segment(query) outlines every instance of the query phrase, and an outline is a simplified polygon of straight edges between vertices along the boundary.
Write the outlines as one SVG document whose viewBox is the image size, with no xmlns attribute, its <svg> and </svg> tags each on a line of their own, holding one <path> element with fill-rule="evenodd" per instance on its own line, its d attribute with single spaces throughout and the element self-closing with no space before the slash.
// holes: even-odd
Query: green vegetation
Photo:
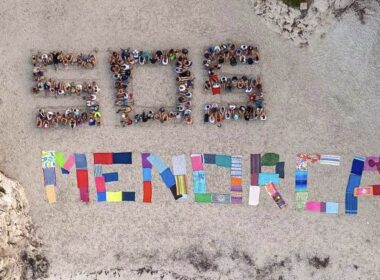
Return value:
<svg viewBox="0 0 380 280">
<path fill-rule="evenodd" d="M 303 2 L 305 2 L 305 0 L 282 0 L 283 2 L 289 6 L 296 8 L 299 8 L 300 7 L 300 3 Z"/>
</svg>

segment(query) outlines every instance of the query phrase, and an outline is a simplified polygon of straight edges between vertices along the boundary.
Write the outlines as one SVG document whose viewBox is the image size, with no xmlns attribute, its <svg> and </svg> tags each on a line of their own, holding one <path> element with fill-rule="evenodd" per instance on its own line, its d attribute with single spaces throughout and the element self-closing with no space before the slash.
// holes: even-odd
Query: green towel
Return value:
<svg viewBox="0 0 380 280">
<path fill-rule="evenodd" d="M 202 194 L 195 194 L 195 202 L 199 202 L 210 203 L 212 202 L 212 197 L 211 193 L 206 193 Z"/>
<path fill-rule="evenodd" d="M 262 157 L 261 161 L 261 165 L 264 166 L 275 166 L 279 161 L 279 155 L 275 153 L 265 153 Z"/>
<path fill-rule="evenodd" d="M 66 160 L 65 157 L 64 153 L 60 152 L 56 152 L 55 155 L 55 160 L 58 167 L 62 168 L 64 165 Z"/>
</svg>

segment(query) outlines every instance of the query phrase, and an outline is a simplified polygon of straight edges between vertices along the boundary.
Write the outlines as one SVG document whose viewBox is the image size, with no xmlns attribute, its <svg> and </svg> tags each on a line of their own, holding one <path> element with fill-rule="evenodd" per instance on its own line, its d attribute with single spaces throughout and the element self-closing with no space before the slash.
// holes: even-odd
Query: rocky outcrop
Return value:
<svg viewBox="0 0 380 280">
<path fill-rule="evenodd" d="M 280 0 L 253 0 L 256 14 L 264 18 L 270 27 L 285 37 L 294 41 L 297 45 L 304 46 L 308 44 L 311 37 L 316 31 L 317 29 L 329 24 L 335 19 L 336 12 L 344 10 L 355 2 L 355 0 L 314 0 L 307 10 L 303 10 L 303 11 L 289 7 Z"/>
<path fill-rule="evenodd" d="M 46 277 L 49 266 L 48 262 L 42 251 L 40 242 L 36 236 L 34 228 L 30 217 L 28 204 L 22 186 L 18 183 L 9 179 L 0 173 L 0 279 L 8 280 L 12 279 L 40 279 Z"/>
</svg>

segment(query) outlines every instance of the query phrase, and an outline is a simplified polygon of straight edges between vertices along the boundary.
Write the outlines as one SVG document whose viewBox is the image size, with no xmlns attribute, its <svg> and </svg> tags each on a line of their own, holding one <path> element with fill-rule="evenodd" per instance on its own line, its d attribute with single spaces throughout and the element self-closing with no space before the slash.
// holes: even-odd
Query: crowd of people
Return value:
<svg viewBox="0 0 380 280">
<path fill-rule="evenodd" d="M 188 124 L 192 124 L 192 94 L 194 78 L 190 70 L 192 62 L 188 57 L 188 49 L 178 49 L 147 51 L 123 49 L 111 53 L 110 63 L 115 90 L 115 103 L 118 113 L 122 114 L 120 122 L 124 126 L 156 119 L 161 122 L 176 121 L 183 121 Z M 251 45 L 237 45 L 231 43 L 208 47 L 204 51 L 203 67 L 207 70 L 208 78 L 205 82 L 204 89 L 215 95 L 239 91 L 246 95 L 246 104 L 230 104 L 224 105 L 213 103 L 204 105 L 204 123 L 220 124 L 225 120 L 266 120 L 267 116 L 264 107 L 264 98 L 262 82 L 260 77 L 253 77 L 234 75 L 220 75 L 216 72 L 221 69 L 223 64 L 229 63 L 232 67 L 239 64 L 256 65 L 259 60 L 259 53 L 257 48 Z M 80 54 L 59 52 L 39 53 L 32 55 L 33 75 L 36 83 L 32 90 L 35 95 L 43 93 L 47 96 L 79 96 L 85 100 L 85 106 L 81 108 L 71 108 L 58 112 L 40 109 L 37 115 L 36 126 L 43 128 L 69 126 L 73 128 L 84 123 L 91 125 L 100 125 L 101 117 L 97 95 L 100 90 L 96 82 L 74 82 L 55 80 L 44 76 L 48 66 L 53 66 L 57 71 L 62 65 L 65 69 L 70 66 L 75 66 L 85 69 L 95 68 L 96 58 L 94 54 Z M 176 75 L 176 100 L 175 109 L 161 107 L 153 110 L 145 109 L 141 112 L 135 112 L 134 96 L 130 89 L 134 66 L 151 65 L 158 64 L 172 66 Z"/>
<path fill-rule="evenodd" d="M 70 95 L 68 96 L 75 95 L 80 96 L 89 101 L 96 101 L 97 97 L 96 94 L 100 92 L 100 89 L 98 85 L 95 81 L 89 82 L 86 81 L 82 82 L 74 82 L 62 81 L 51 79 L 46 80 L 37 82 L 36 86 L 31 90 L 35 94 L 45 93 L 45 96 L 65 96 Z"/>
<path fill-rule="evenodd" d="M 221 105 L 215 103 L 211 104 L 206 104 L 204 107 L 204 122 L 214 124 L 220 125 L 223 120 L 238 120 L 242 119 L 247 121 L 257 119 L 266 120 L 266 116 L 264 108 L 251 105 L 236 105 L 238 104 Z"/>
<path fill-rule="evenodd" d="M 44 53 L 40 52 L 32 55 L 32 64 L 36 67 L 45 67 L 49 65 L 53 65 L 57 70 L 61 64 L 62 65 L 67 68 L 69 66 L 78 66 L 87 69 L 91 69 L 95 67 L 96 62 L 96 58 L 95 54 L 89 53 L 91 54 L 85 54 L 65 53 L 61 51 L 55 51 L 53 52 Z"/>
<path fill-rule="evenodd" d="M 192 114 L 191 104 L 193 84 L 194 77 L 190 71 L 192 62 L 188 57 L 188 49 L 182 49 L 158 50 L 153 52 L 125 49 L 112 52 L 110 62 L 116 93 L 115 104 L 117 107 L 117 113 L 121 113 L 121 123 L 123 126 L 135 123 L 146 122 L 150 120 L 158 120 L 161 122 L 165 122 L 173 120 L 183 121 L 188 124 L 192 124 Z M 133 67 L 146 64 L 155 65 L 155 64 L 168 65 L 172 65 L 176 74 L 176 92 L 177 94 L 176 107 L 173 111 L 163 107 L 154 110 L 145 110 L 140 113 L 134 112 L 134 98 L 133 93 L 127 88 L 131 84 Z"/>
<path fill-rule="evenodd" d="M 232 67 L 239 64 L 253 65 L 257 64 L 259 60 L 259 53 L 257 48 L 251 45 L 244 45 L 238 46 L 232 43 L 208 47 L 204 51 L 204 56 L 203 65 L 208 74 L 208 78 L 204 84 L 204 89 L 211 92 L 214 95 L 218 95 L 224 92 L 231 93 L 237 90 L 246 95 L 246 102 L 244 105 L 232 104 L 225 105 L 213 104 L 206 104 L 204 108 L 204 122 L 216 124 L 220 125 L 223 120 L 236 120 L 243 119 L 247 121 L 257 119 L 266 120 L 266 113 L 264 107 L 264 98 L 262 82 L 260 78 L 234 75 L 232 76 L 220 75 L 216 72 L 221 69 L 224 64 L 229 63 Z"/>
<path fill-rule="evenodd" d="M 32 54 L 33 74 L 36 85 L 32 88 L 32 92 L 37 95 L 43 93 L 47 96 L 70 96 L 72 95 L 81 97 L 85 102 L 84 108 L 69 108 L 60 112 L 56 112 L 52 110 L 39 109 L 36 119 L 36 126 L 40 128 L 46 128 L 68 126 L 73 128 L 79 125 L 87 123 L 91 126 L 100 125 L 101 121 L 101 116 L 99 104 L 97 100 L 97 95 L 100 91 L 98 84 L 94 81 L 75 82 L 61 81 L 48 78 L 44 75 L 48 66 L 53 66 L 57 70 L 61 65 L 66 68 L 70 66 L 77 66 L 86 69 L 91 69 L 95 67 L 96 62 L 96 58 L 94 54 L 79 54 L 59 52 L 55 52 L 45 53 L 39 52 L 33 55 Z"/>
<path fill-rule="evenodd" d="M 36 126 L 39 128 L 44 128 L 63 127 L 68 126 L 74 128 L 80 125 L 87 123 L 91 126 L 100 125 L 101 115 L 98 109 L 94 113 L 88 114 L 87 108 L 81 108 L 77 107 L 75 108 L 71 108 L 67 109 L 62 112 L 55 112 L 51 110 L 39 109 L 36 121 Z"/>
</svg>

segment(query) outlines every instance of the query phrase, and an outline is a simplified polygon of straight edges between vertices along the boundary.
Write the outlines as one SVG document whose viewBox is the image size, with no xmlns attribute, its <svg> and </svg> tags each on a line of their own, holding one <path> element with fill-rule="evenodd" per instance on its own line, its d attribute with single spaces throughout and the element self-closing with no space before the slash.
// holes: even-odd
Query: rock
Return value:
<svg viewBox="0 0 380 280">
<path fill-rule="evenodd" d="M 283 27 L 283 29 L 288 30 L 286 31 L 292 32 L 292 28 L 291 24 L 285 24 Z"/>
<path fill-rule="evenodd" d="M 0 189 L 1 193 L 0 200 L 0 256 L 0 279 L 8 280 L 19 279 L 39 279 L 47 276 L 49 264 L 41 249 L 41 244 L 35 233 L 34 228 L 29 213 L 29 207 L 23 189 L 21 185 L 7 178 L 0 172 Z"/>
<path fill-rule="evenodd" d="M 286 32 L 281 33 L 283 37 L 287 39 L 291 39 L 290 33 L 285 31 Z"/>
<path fill-rule="evenodd" d="M 303 30 L 297 27 L 294 27 L 292 31 L 293 31 L 293 33 L 298 35 L 298 34 Z"/>
<path fill-rule="evenodd" d="M 324 13 L 328 12 L 329 8 L 330 10 L 334 4 L 335 1 L 340 1 L 338 0 L 315 0 L 312 5 L 313 6 L 320 12 L 318 13 Z"/>
<path fill-rule="evenodd" d="M 277 18 L 276 22 L 279 27 L 280 25 L 280 27 L 285 25 L 286 23 L 284 19 L 285 18 L 280 18 L 282 17 L 278 18 Z"/>
<path fill-rule="evenodd" d="M 308 45 L 309 38 L 322 26 L 325 24 L 330 24 L 335 18 L 336 11 L 344 9 L 350 6 L 356 0 L 314 0 L 307 11 L 302 12 L 298 9 L 294 9 L 286 5 L 280 0 L 253 0 L 256 14 L 261 16 L 270 26 L 270 28 L 280 33 L 285 37 L 290 39 L 300 46 L 304 46 Z"/>
<path fill-rule="evenodd" d="M 334 3 L 334 8 L 338 10 L 340 9 L 344 9 L 351 5 L 356 0 L 336 0 Z"/>
</svg>

